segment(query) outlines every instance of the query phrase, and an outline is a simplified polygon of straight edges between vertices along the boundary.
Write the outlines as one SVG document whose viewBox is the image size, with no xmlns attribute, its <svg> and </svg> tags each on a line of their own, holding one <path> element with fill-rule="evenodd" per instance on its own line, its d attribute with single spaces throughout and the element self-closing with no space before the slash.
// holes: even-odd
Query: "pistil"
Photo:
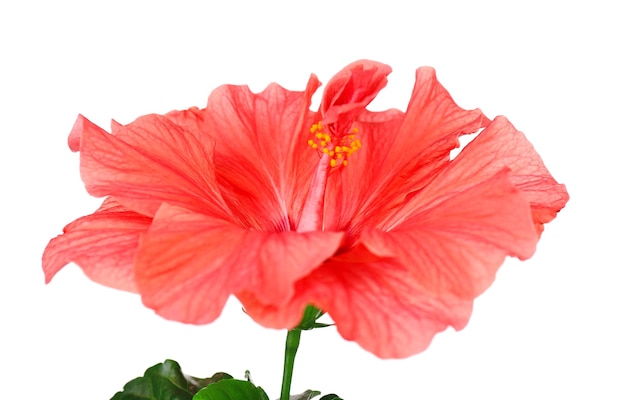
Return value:
<svg viewBox="0 0 626 400">
<path fill-rule="evenodd" d="M 308 141 L 309 146 L 318 151 L 320 155 L 320 160 L 314 173 L 300 219 L 296 228 L 298 232 L 305 232 L 319 230 L 323 230 L 323 221 L 324 199 L 328 175 L 331 169 L 337 167 L 346 167 L 348 164 L 348 158 L 355 152 L 361 148 L 361 144 L 360 140 L 355 138 L 358 130 L 355 126 L 347 132 L 340 134 L 334 131 L 334 123 L 329 127 L 325 127 L 320 121 L 312 125 L 310 129 L 313 138 Z"/>
<path fill-rule="evenodd" d="M 323 230 L 323 219 L 324 199 L 327 180 L 330 165 L 329 161 L 330 157 L 326 152 L 322 156 L 314 173 L 300 219 L 296 228 L 297 232 L 306 232 Z"/>
</svg>

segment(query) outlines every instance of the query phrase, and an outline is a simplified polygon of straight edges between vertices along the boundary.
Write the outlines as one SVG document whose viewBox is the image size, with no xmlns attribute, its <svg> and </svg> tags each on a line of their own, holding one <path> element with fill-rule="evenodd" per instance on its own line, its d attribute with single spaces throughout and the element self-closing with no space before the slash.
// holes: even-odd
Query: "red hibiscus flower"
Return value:
<svg viewBox="0 0 626 400">
<path fill-rule="evenodd" d="M 566 189 L 554 180 L 529 142 L 502 116 L 490 121 L 478 110 L 466 111 L 457 106 L 429 68 L 417 69 L 415 86 L 406 112 L 395 110 L 372 112 L 365 108 L 386 84 L 390 67 L 371 61 L 358 61 L 345 68 L 326 85 L 319 112 L 310 111 L 310 98 L 321 83 L 312 75 L 304 92 L 289 91 L 275 84 L 256 95 L 245 86 L 221 86 L 210 95 L 206 108 L 143 116 L 126 126 L 114 123 L 109 134 L 80 115 L 68 139 L 71 150 L 80 151 L 81 175 L 89 194 L 106 198 L 99 210 L 68 225 L 63 234 L 51 240 L 42 257 L 47 282 L 67 263 L 76 262 L 91 279 L 105 285 L 139 293 L 145 305 L 167 319 L 203 325 L 218 317 L 229 295 L 236 295 L 252 318 L 268 328 L 291 328 L 297 325 L 307 304 L 328 312 L 342 336 L 381 357 L 405 357 L 426 349 L 435 334 L 449 326 L 460 329 L 468 322 L 474 299 L 490 285 L 506 255 L 526 259 L 532 255 L 545 223 L 551 221 L 568 200 Z M 458 137 L 485 129 L 451 161 L 450 151 L 459 146 Z"/>
</svg>

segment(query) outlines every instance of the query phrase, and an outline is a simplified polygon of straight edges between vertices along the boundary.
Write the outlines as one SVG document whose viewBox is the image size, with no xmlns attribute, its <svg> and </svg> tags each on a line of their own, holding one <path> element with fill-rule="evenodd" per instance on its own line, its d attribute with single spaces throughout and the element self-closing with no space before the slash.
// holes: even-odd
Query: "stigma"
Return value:
<svg viewBox="0 0 626 400">
<path fill-rule="evenodd" d="M 326 153 L 330 167 L 344 167 L 348 165 L 348 158 L 355 152 L 361 148 L 361 144 L 360 140 L 355 138 L 358 133 L 358 128 L 354 127 L 344 134 L 335 134 L 331 135 L 330 131 L 325 129 L 321 121 L 319 121 L 311 126 L 310 131 L 314 138 L 308 140 L 309 146 L 317 150 L 322 154 Z"/>
</svg>

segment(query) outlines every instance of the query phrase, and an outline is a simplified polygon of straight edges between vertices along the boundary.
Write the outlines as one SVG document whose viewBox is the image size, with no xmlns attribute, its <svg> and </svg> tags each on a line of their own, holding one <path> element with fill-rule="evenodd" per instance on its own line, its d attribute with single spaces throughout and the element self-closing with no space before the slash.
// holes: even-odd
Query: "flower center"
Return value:
<svg viewBox="0 0 626 400">
<path fill-rule="evenodd" d="M 356 127 L 351 128 L 347 134 L 341 135 L 330 135 L 324 128 L 321 121 L 312 125 L 310 130 L 314 137 L 313 139 L 309 139 L 308 143 L 312 148 L 318 150 L 320 153 L 329 155 L 329 164 L 331 167 L 344 166 L 348 166 L 348 158 L 361 147 L 361 143 L 359 139 L 355 139 L 355 135 L 359 132 Z"/>
</svg>

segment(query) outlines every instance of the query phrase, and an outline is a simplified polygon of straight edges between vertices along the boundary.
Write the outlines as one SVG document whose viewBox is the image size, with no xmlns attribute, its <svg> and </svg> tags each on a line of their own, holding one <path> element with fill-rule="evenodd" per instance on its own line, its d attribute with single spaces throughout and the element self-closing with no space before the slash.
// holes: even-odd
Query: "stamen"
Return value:
<svg viewBox="0 0 626 400">
<path fill-rule="evenodd" d="M 309 146 L 323 154 L 329 155 L 329 164 L 331 167 L 344 166 L 348 166 L 348 158 L 355 152 L 361 148 L 361 143 L 359 139 L 355 139 L 355 135 L 359 133 L 358 128 L 354 127 L 348 132 L 343 135 L 335 133 L 331 136 L 326 130 L 325 132 L 321 120 L 311 126 L 310 131 L 313 135 L 314 139 L 308 139 Z"/>
</svg>

